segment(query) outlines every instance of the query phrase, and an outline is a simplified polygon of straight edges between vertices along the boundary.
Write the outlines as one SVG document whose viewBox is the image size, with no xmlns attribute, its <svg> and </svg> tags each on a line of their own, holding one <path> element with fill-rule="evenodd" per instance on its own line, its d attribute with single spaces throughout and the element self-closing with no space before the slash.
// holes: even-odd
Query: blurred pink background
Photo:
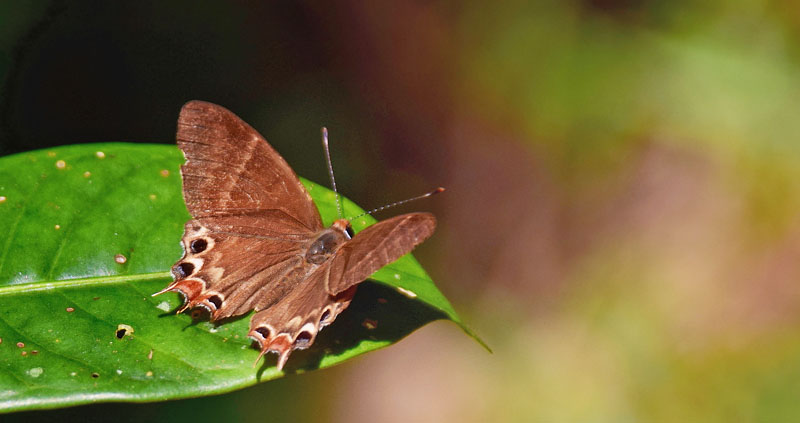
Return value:
<svg viewBox="0 0 800 423">
<path fill-rule="evenodd" d="M 466 321 L 495 349 L 491 355 L 449 322 L 432 323 L 397 344 L 332 369 L 284 379 L 223 396 L 150 405 L 109 405 L 64 410 L 71 419 L 118 407 L 135 418 L 232 418 L 244 421 L 276 420 L 349 422 L 624 421 L 793 421 L 800 418 L 800 270 L 800 118 L 800 8 L 788 1 L 704 2 L 590 1 L 507 2 L 491 6 L 481 2 L 315 2 L 281 6 L 240 3 L 184 9 L 176 5 L 121 10 L 99 7 L 107 20 L 80 21 L 84 8 L 43 6 L 16 10 L 19 25 L 5 31 L 29 53 L 12 57 L 5 101 L 6 153 L 56 143 L 121 140 L 173 143 L 174 117 L 182 101 L 197 97 L 226 105 L 257 127 L 302 175 L 322 183 L 327 180 L 316 136 L 319 126 L 329 126 L 338 181 L 344 195 L 368 208 L 444 186 L 447 193 L 394 211 L 431 210 L 438 216 L 440 228 L 415 254 Z M 74 71 L 59 62 L 61 42 L 86 48 L 85 39 L 102 39 L 97 56 L 128 73 L 86 93 L 74 115 L 59 118 L 75 96 L 54 96 L 47 83 L 84 87 L 93 77 L 80 71 L 97 63 L 88 52 Z M 47 117 L 48 128 L 35 128 L 33 115 Z M 167 49 L 182 51 L 173 63 Z M 39 22 L 39 35 L 24 38 Z"/>
</svg>

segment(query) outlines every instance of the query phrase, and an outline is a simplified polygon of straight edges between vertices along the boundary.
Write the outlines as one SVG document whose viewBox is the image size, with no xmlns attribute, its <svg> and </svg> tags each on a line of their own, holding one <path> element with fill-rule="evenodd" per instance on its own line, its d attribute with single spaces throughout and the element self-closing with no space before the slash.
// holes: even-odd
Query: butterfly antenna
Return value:
<svg viewBox="0 0 800 423">
<path fill-rule="evenodd" d="M 329 149 L 328 132 L 326 127 L 322 127 L 322 138 L 323 146 L 326 158 L 327 165 L 332 188 L 335 194 L 337 210 L 339 218 L 343 218 L 343 211 L 341 205 L 338 191 L 337 191 L 330 153 Z"/>
<path fill-rule="evenodd" d="M 419 196 L 395 202 L 385 205 L 363 213 L 357 216 L 347 219 L 352 220 L 357 219 L 366 215 L 370 215 L 377 212 L 390 208 L 414 201 L 429 197 L 431 196 L 445 191 L 445 188 L 439 187 L 432 191 Z"/>
</svg>

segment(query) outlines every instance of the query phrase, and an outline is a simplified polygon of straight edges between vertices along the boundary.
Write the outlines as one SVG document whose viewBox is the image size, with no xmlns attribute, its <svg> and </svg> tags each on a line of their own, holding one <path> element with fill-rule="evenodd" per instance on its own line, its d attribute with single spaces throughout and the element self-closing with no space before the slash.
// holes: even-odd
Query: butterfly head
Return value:
<svg viewBox="0 0 800 423">
<path fill-rule="evenodd" d="M 348 240 L 353 238 L 354 234 L 350 220 L 346 219 L 338 219 L 331 225 L 330 229 L 334 230 L 339 233 L 343 234 Z"/>
</svg>

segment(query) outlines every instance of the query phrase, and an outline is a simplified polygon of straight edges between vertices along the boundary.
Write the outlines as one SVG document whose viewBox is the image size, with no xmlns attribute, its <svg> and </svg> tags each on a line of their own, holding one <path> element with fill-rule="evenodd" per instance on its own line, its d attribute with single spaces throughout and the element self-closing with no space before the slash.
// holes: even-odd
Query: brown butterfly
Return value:
<svg viewBox="0 0 800 423">
<path fill-rule="evenodd" d="M 320 328 L 330 324 L 351 302 L 357 285 L 379 269 L 409 252 L 433 233 L 436 219 L 429 213 L 411 213 L 390 218 L 368 227 L 354 236 L 349 220 L 340 218 L 327 228 L 323 226 L 319 213 L 310 196 L 286 161 L 249 125 L 224 107 L 201 101 L 191 101 L 183 106 L 178 119 L 177 142 L 187 161 L 181 168 L 184 198 L 192 219 L 186 223 L 182 241 L 184 256 L 171 268 L 175 281 L 154 296 L 169 291 L 181 293 L 186 301 L 178 312 L 200 306 L 208 310 L 211 322 L 255 311 L 250 322 L 249 336 L 259 344 L 261 352 L 256 362 L 268 351 L 278 353 L 277 368 L 282 370 L 292 350 L 311 347 Z"/>
</svg>

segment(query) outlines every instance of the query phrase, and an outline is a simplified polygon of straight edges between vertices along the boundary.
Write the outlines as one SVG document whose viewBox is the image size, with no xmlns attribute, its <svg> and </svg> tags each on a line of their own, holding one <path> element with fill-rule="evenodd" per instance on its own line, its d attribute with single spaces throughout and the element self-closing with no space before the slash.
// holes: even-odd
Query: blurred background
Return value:
<svg viewBox="0 0 800 423">
<path fill-rule="evenodd" d="M 328 370 L 281 379 L 222 396 L 151 404 L 106 404 L 2 417 L 45 420 L 192 421 L 202 420 L 355 422 L 538 421 L 559 422 L 798 421 L 800 412 L 800 5 L 786 0 L 705 1 L 591 0 L 510 1 L 491 6 L 482 1 L 330 2 L 76 2 L 58 1 L 0 2 L 0 155 L 66 144 L 115 141 L 173 144 L 178 109 L 188 100 L 201 99 L 225 105 L 259 130 L 303 177 L 327 183 L 318 128 L 328 125 L 339 188 L 365 209 L 419 194 L 441 184 L 447 193 L 377 218 L 412 210 L 431 210 L 440 218 L 438 232 L 415 253 L 467 322 L 495 349 L 491 355 L 449 322 L 434 322 L 395 345 Z"/>
</svg>

